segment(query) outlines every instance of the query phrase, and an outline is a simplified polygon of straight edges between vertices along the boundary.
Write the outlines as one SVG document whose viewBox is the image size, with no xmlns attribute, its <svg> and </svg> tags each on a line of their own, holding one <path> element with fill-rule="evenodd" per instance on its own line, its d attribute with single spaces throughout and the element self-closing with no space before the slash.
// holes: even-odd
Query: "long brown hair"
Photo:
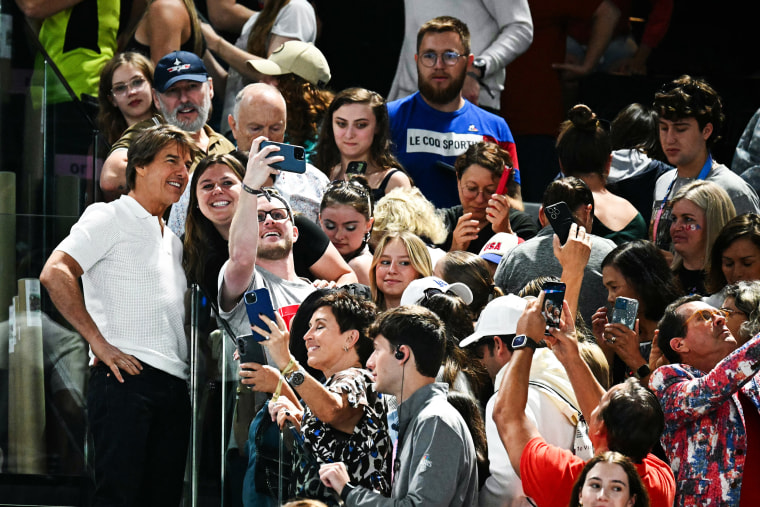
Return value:
<svg viewBox="0 0 760 507">
<path fill-rule="evenodd" d="M 290 0 L 268 0 L 258 15 L 253 25 L 247 41 L 247 52 L 263 58 L 268 58 L 268 48 L 272 29 L 280 10 L 290 2 Z"/>
<path fill-rule="evenodd" d="M 100 77 L 98 97 L 99 107 L 97 122 L 108 143 L 112 144 L 119 139 L 128 126 L 122 113 L 116 105 L 110 100 L 112 96 L 111 90 L 113 82 L 113 75 L 118 68 L 125 64 L 129 64 L 137 68 L 144 76 L 150 86 L 152 86 L 154 69 L 152 62 L 142 54 L 135 52 L 124 52 L 116 55 L 106 63 L 101 72 Z M 151 112 L 156 113 L 155 105 L 151 102 Z"/>
<path fill-rule="evenodd" d="M 210 254 L 216 251 L 226 251 L 227 243 L 210 220 L 202 213 L 198 205 L 197 186 L 200 179 L 207 169 L 215 165 L 221 164 L 232 170 L 242 182 L 245 172 L 243 165 L 231 154 L 210 155 L 200 161 L 194 170 L 190 184 L 190 193 L 183 245 L 183 256 L 182 263 L 189 280 L 202 285 L 205 280 L 205 272 Z"/>
<path fill-rule="evenodd" d="M 385 100 L 379 93 L 362 88 L 348 88 L 337 93 L 331 102 L 321 126 L 320 136 L 317 146 L 316 166 L 329 176 L 332 168 L 341 161 L 341 156 L 336 144 L 332 121 L 334 113 L 341 107 L 350 104 L 365 104 L 370 107 L 376 121 L 376 131 L 370 149 L 370 158 L 372 163 L 378 166 L 383 170 L 394 168 L 401 168 L 401 164 L 392 153 L 389 125 L 390 123 Z"/>
</svg>

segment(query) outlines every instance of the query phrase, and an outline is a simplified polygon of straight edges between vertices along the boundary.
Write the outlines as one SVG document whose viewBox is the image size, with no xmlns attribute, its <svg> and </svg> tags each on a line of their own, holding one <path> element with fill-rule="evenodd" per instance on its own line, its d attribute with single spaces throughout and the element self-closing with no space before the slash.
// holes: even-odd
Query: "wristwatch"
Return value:
<svg viewBox="0 0 760 507">
<path fill-rule="evenodd" d="M 523 334 L 514 336 L 512 342 L 512 346 L 513 350 L 516 350 L 524 348 L 529 348 L 535 351 L 540 345 L 535 341 L 531 338 Z"/>
<path fill-rule="evenodd" d="M 480 79 L 484 78 L 486 74 L 486 62 L 484 58 L 480 57 L 473 59 L 472 67 L 480 72 Z"/>
<path fill-rule="evenodd" d="M 650 374 L 651 370 L 648 364 L 647 365 L 646 363 L 641 366 L 634 372 L 634 376 L 639 379 L 643 378 Z"/>
<path fill-rule="evenodd" d="M 290 385 L 294 387 L 299 386 L 304 382 L 305 378 L 305 371 L 301 368 L 300 368 L 290 373 L 285 377 L 287 381 Z"/>
</svg>

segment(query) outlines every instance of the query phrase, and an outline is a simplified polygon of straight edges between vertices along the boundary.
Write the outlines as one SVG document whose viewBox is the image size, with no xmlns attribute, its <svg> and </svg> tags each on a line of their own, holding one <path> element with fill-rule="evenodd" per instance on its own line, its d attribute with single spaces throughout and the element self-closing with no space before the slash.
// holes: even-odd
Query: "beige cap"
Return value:
<svg viewBox="0 0 760 507">
<path fill-rule="evenodd" d="M 317 86 L 323 86 L 328 83 L 331 77 L 329 66 L 323 54 L 313 44 L 295 40 L 285 42 L 280 46 L 265 60 L 248 60 L 247 63 L 255 70 L 263 74 L 275 76 L 292 73 Z"/>
</svg>

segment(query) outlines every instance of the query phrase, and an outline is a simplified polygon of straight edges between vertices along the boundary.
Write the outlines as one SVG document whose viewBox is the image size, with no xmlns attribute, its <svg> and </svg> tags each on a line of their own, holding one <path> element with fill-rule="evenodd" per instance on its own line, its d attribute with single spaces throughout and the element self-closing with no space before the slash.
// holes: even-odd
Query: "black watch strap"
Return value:
<svg viewBox="0 0 760 507">
<path fill-rule="evenodd" d="M 536 341 L 529 337 L 523 334 L 514 336 L 512 343 L 512 348 L 515 350 L 526 348 L 529 348 L 535 351 L 540 345 Z"/>
<path fill-rule="evenodd" d="M 651 370 L 648 364 L 643 364 L 642 366 L 638 368 L 634 374 L 636 378 L 640 379 L 645 377 L 651 373 Z"/>
</svg>

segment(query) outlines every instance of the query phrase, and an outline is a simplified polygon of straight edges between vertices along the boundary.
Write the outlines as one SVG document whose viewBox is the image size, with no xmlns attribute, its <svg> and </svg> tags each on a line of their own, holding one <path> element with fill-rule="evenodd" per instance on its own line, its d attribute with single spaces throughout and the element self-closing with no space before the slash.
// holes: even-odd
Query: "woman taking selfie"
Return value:
<svg viewBox="0 0 760 507">
<path fill-rule="evenodd" d="M 375 305 L 363 298 L 352 295 L 343 289 L 320 297 L 311 316 L 309 329 L 304 338 L 307 346 L 309 366 L 321 371 L 327 380 L 323 385 L 299 365 L 289 351 L 289 334 L 282 318 L 278 314 L 276 323 L 264 317 L 270 329 L 265 330 L 255 326 L 252 330 L 268 338 L 262 344 L 267 347 L 275 365 L 302 401 L 303 407 L 282 396 L 269 404 L 270 413 L 281 427 L 288 421 L 299 429 L 303 439 L 303 449 L 296 448 L 293 471 L 296 484 L 294 495 L 327 501 L 333 499 L 318 478 L 319 464 L 341 461 L 345 463 L 352 482 L 388 495 L 390 491 L 390 469 L 392 445 L 388 432 L 386 417 L 387 409 L 386 400 L 374 390 L 373 377 L 364 367 L 373 350 L 373 343 L 365 333 L 375 317 Z"/>
</svg>

